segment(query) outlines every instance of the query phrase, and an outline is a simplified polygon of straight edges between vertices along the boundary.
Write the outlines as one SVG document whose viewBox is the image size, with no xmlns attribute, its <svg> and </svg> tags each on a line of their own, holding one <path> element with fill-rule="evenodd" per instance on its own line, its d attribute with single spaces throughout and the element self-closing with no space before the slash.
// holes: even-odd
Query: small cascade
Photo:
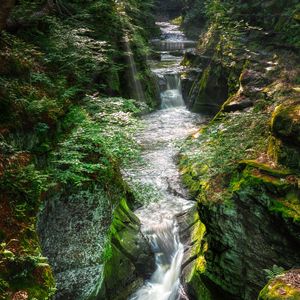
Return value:
<svg viewBox="0 0 300 300">
<path fill-rule="evenodd" d="M 149 281 L 145 283 L 145 285 L 132 296 L 131 300 L 151 300 L 155 299 L 166 300 L 176 300 L 178 297 L 178 292 L 180 289 L 180 272 L 184 251 L 184 246 L 180 243 L 177 223 L 173 220 L 164 220 L 163 222 L 147 229 L 144 229 L 144 233 L 148 238 L 152 249 L 155 255 L 156 265 L 156 270 Z"/>
<path fill-rule="evenodd" d="M 166 82 L 166 90 L 161 92 L 160 96 L 161 98 L 161 109 L 163 109 L 180 106 L 184 106 L 184 101 L 182 96 L 181 81 L 179 74 L 168 74 L 164 76 L 164 78 Z"/>
<path fill-rule="evenodd" d="M 152 43 L 156 49 L 160 50 L 161 51 L 171 51 L 184 50 L 192 47 L 195 46 L 195 42 L 191 41 L 175 41 L 167 40 L 163 41 L 153 40 Z"/>
<path fill-rule="evenodd" d="M 165 109 L 183 106 L 185 105 L 182 94 L 181 79 L 182 68 L 180 65 L 180 61 L 182 60 L 185 50 L 195 46 L 195 42 L 188 40 L 180 29 L 178 25 L 174 25 L 167 22 L 157 22 L 157 25 L 160 26 L 161 32 L 161 38 L 152 40 L 152 46 L 160 56 L 160 61 L 152 61 L 152 72 L 156 75 L 159 87 L 160 87 L 161 109 Z"/>
</svg>

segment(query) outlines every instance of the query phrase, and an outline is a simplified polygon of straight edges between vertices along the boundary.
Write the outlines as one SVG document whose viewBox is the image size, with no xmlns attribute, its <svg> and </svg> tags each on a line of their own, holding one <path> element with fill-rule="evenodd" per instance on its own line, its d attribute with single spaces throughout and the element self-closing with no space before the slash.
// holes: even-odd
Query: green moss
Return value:
<svg viewBox="0 0 300 300">
<path fill-rule="evenodd" d="M 290 181 L 291 178 L 285 170 L 278 170 L 270 169 L 263 164 L 261 164 L 254 162 L 242 162 L 247 165 L 246 169 L 231 181 L 230 186 L 231 191 L 238 194 L 242 197 L 245 193 L 250 194 L 264 202 L 264 205 L 273 213 L 279 214 L 284 218 L 291 219 L 295 222 L 300 222 L 300 196 L 296 181 Z"/>
<path fill-rule="evenodd" d="M 254 160 L 243 160 L 239 162 L 239 165 L 243 168 L 247 168 L 247 167 L 259 169 L 261 171 L 272 176 L 277 177 L 287 176 L 293 174 L 293 172 L 289 170 L 285 169 L 281 169 L 271 168 L 268 164 L 264 163 L 260 163 Z"/>
<path fill-rule="evenodd" d="M 199 84 L 199 93 L 202 93 L 205 89 L 207 85 L 209 78 L 211 70 L 211 66 L 208 66 L 204 71 L 200 80 L 198 84 Z"/>
<path fill-rule="evenodd" d="M 114 299 L 126 299 L 143 283 L 143 279 L 136 275 L 136 262 L 137 262 L 140 249 L 139 248 L 138 236 L 140 228 L 140 221 L 129 208 L 126 199 L 122 198 L 114 211 L 111 225 L 109 231 L 107 243 L 105 250 L 102 256 L 104 266 L 102 276 L 104 284 L 101 283 L 101 287 L 95 290 L 94 295 L 89 299 L 104 299 L 112 297 Z M 119 284 L 124 285 L 121 290 Z"/>
<path fill-rule="evenodd" d="M 183 18 L 184 17 L 180 16 L 178 17 L 177 17 L 172 20 L 171 21 L 170 23 L 174 25 L 176 25 L 181 26 L 183 22 Z"/>
<path fill-rule="evenodd" d="M 238 166 L 238 162 L 244 159 L 253 159 L 267 148 L 268 122 L 268 118 L 265 114 L 249 112 L 241 114 L 230 114 L 212 122 L 203 130 L 187 141 L 182 148 L 180 163 L 181 172 L 184 181 L 193 196 L 203 200 L 207 199 L 211 203 L 222 202 L 229 197 L 228 190 L 230 178 L 236 171 Z"/>
<path fill-rule="evenodd" d="M 268 151 L 268 155 L 276 162 L 293 170 L 300 170 L 300 155 L 298 147 L 292 144 L 286 143 L 282 140 L 273 136 L 272 135 L 269 139 Z M 293 139 L 289 141 L 294 141 Z"/>
<path fill-rule="evenodd" d="M 294 220 L 292 221 L 299 223 L 300 221 L 300 197 L 299 193 L 291 191 L 290 193 L 286 194 L 284 198 L 277 200 L 272 201 L 270 206 L 270 210 L 277 213 L 281 214 L 284 218 L 290 218 Z"/>
<path fill-rule="evenodd" d="M 296 300 L 300 299 L 300 290 L 294 287 L 290 284 L 284 282 L 280 280 L 280 277 L 270 281 L 266 286 L 260 293 L 258 299 L 261 300 L 285 300 L 283 299 L 290 300 Z"/>
<path fill-rule="evenodd" d="M 293 143 L 292 144 L 296 143 L 296 144 L 300 145 L 300 104 L 294 103 L 290 103 L 288 106 L 287 104 L 278 106 L 275 110 L 271 122 L 271 128 L 274 135 L 280 138 L 285 139 L 291 139 L 287 142 Z"/>
<path fill-rule="evenodd" d="M 206 230 L 205 226 L 199 219 L 198 213 L 194 213 L 194 219 L 195 225 L 193 230 L 191 234 L 192 247 L 189 256 L 195 258 L 192 264 L 192 268 L 186 276 L 186 282 L 191 290 L 193 295 L 195 295 L 195 299 L 199 299 L 211 300 L 213 299 L 209 290 L 204 283 L 201 277 L 205 272 L 206 268 L 206 264 L 205 255 L 208 246 L 206 241 L 204 239 L 205 234 Z"/>
</svg>

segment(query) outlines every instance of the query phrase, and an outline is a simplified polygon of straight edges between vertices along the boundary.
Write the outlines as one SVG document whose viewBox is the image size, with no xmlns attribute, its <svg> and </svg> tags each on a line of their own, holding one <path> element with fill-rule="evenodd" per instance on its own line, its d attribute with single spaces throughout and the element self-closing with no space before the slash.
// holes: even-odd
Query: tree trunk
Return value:
<svg viewBox="0 0 300 300">
<path fill-rule="evenodd" d="M 15 4 L 15 0 L 1 0 L 0 3 L 0 31 L 1 31 L 6 27 L 6 23 L 11 11 Z"/>
</svg>

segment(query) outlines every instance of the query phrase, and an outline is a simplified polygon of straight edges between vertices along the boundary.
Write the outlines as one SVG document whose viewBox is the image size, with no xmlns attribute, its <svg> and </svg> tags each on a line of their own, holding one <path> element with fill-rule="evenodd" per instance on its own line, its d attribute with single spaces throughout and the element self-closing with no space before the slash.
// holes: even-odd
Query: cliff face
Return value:
<svg viewBox="0 0 300 300">
<path fill-rule="evenodd" d="M 187 141 L 182 149 L 180 163 L 183 179 L 198 204 L 198 215 L 206 231 L 196 243 L 199 247 L 198 254 L 187 257 L 185 266 L 184 275 L 191 297 L 197 299 L 255 299 L 266 282 L 266 269 L 272 269 L 275 264 L 287 270 L 299 267 L 300 226 L 299 155 L 298 137 L 299 133 L 299 59 L 295 48 L 288 45 L 283 49 L 273 45 L 278 43 L 279 36 L 268 37 L 267 27 L 256 28 L 240 23 L 232 27 L 230 22 L 226 24 L 214 20 L 209 23 L 207 32 L 202 35 L 196 52 L 186 54 L 184 65 L 199 66 L 202 70 L 194 84 L 188 88 L 190 97 L 190 107 L 196 111 L 206 113 L 218 112 L 213 120 Z M 288 294 L 282 293 L 282 300 Z M 261 292 L 268 299 L 266 292 Z M 297 299 L 296 291 L 293 299 Z"/>
</svg>

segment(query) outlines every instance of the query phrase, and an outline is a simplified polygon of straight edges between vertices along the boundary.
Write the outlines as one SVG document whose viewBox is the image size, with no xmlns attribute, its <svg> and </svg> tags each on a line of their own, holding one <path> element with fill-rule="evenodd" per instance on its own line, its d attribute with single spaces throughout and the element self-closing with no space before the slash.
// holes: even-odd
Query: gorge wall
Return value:
<svg viewBox="0 0 300 300">
<path fill-rule="evenodd" d="M 211 120 L 181 146 L 179 166 L 183 181 L 197 205 L 194 210 L 178 216 L 181 240 L 186 246 L 181 279 L 190 300 L 259 299 L 264 300 L 287 299 L 296 300 L 300 298 L 300 194 L 299 189 L 300 147 L 300 76 L 299 63 L 300 9 L 298 1 L 206 1 L 202 0 L 132 1 L 6 1 L 5 11 L 0 16 L 0 299 L 102 299 L 125 300 L 151 276 L 155 263 L 149 245 L 140 229 L 141 223 L 132 211 L 141 204 L 123 179 L 120 166 L 139 156 L 140 148 L 132 136 L 141 129 L 140 116 L 159 106 L 156 85 L 146 60 L 154 54 L 149 48 L 149 39 L 156 36 L 155 13 L 161 18 L 170 18 L 184 29 L 188 37 L 198 40 L 196 49 L 187 51 L 180 67 L 183 92 L 187 107 L 194 112 L 211 116 Z"/>
<path fill-rule="evenodd" d="M 193 232 L 200 232 L 192 237 L 183 273 L 191 299 L 256 299 L 261 289 L 267 282 L 267 273 L 275 276 L 284 270 L 295 269 L 281 278 L 276 276 L 260 294 L 260 299 L 299 299 L 299 257 L 298 252 L 300 240 L 299 209 L 299 146 L 297 141 L 299 134 L 299 41 L 296 37 L 299 32 L 299 8 L 293 0 L 286 6 L 282 1 L 277 1 L 267 6 L 257 3 L 238 3 L 234 4 L 229 1 L 214 1 L 215 6 L 206 6 L 206 26 L 200 38 L 197 51 L 187 53 L 183 63 L 187 67 L 196 66 L 201 69 L 196 80 L 186 84 L 189 106 L 193 111 L 215 114 L 214 119 L 186 142 L 182 149 L 180 161 L 182 176 L 191 193 L 197 201 L 199 221 L 193 221 Z M 279 9 L 294 12 L 289 20 L 277 14 Z M 264 15 L 266 11 L 274 17 L 271 21 Z M 254 20 L 251 16 L 251 12 L 258 17 Z M 193 77 L 186 73 L 183 78 Z"/>
</svg>

